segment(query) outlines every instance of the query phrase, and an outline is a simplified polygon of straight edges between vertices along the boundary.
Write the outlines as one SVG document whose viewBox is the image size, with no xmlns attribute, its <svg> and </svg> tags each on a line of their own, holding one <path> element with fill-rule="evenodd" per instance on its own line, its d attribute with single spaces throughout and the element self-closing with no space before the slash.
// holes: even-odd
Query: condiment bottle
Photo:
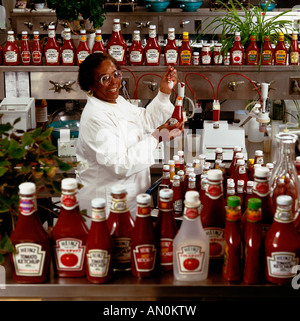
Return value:
<svg viewBox="0 0 300 321">
<path fill-rule="evenodd" d="M 90 48 L 88 47 L 86 34 L 86 30 L 82 29 L 80 31 L 80 42 L 77 48 L 76 49 L 76 61 L 77 65 L 80 65 L 86 58 L 90 53 Z"/>
<path fill-rule="evenodd" d="M 236 167 L 235 172 L 233 177 L 236 184 L 237 186 L 237 181 L 239 180 L 243 180 L 246 185 L 248 180 L 249 180 L 247 171 L 245 161 L 244 159 L 237 159 L 236 163 Z"/>
<path fill-rule="evenodd" d="M 163 167 L 163 171 L 162 180 L 161 184 L 170 187 L 171 182 L 170 181 L 170 165 L 168 164 L 164 164 Z"/>
<path fill-rule="evenodd" d="M 231 196 L 227 199 L 226 216 L 226 220 L 224 234 L 224 260 L 222 272 L 223 278 L 228 281 L 239 281 L 241 277 L 241 238 L 240 223 L 241 215 L 240 198 L 237 196 Z"/>
<path fill-rule="evenodd" d="M 175 164 L 174 160 L 169 160 L 168 164 L 169 162 L 170 172 L 170 180 L 172 181 L 175 174 Z"/>
<path fill-rule="evenodd" d="M 230 64 L 233 65 L 243 65 L 244 48 L 243 47 L 241 43 L 241 37 L 240 32 L 235 32 L 235 36 L 234 43 L 230 51 Z"/>
<path fill-rule="evenodd" d="M 250 180 L 253 180 L 254 178 L 254 160 L 255 159 L 252 158 L 248 159 L 248 176 Z"/>
<path fill-rule="evenodd" d="M 146 277 L 151 277 L 155 272 L 157 253 L 157 242 L 151 217 L 151 196 L 148 194 L 140 194 L 136 196 L 137 205 L 137 209 L 135 225 L 132 233 L 131 244 L 132 251 L 131 258 L 131 271 L 133 276 L 141 278 Z"/>
<path fill-rule="evenodd" d="M 175 41 L 175 28 L 168 28 L 168 38 L 166 46 L 164 48 L 164 55 L 165 65 L 177 65 L 178 63 L 178 48 Z"/>
<path fill-rule="evenodd" d="M 240 179 L 238 181 L 237 179 L 236 192 L 236 196 L 240 197 L 241 203 L 240 201 L 241 213 L 243 214 L 245 210 L 244 197 L 245 199 L 245 187 L 244 189 L 245 184 L 244 180 Z"/>
<path fill-rule="evenodd" d="M 44 48 L 45 62 L 46 65 L 51 65 L 51 66 L 60 64 L 60 48 L 57 42 L 56 36 L 55 27 L 54 25 L 49 25 L 48 30 L 48 37 L 47 42 Z"/>
<path fill-rule="evenodd" d="M 299 63 L 299 50 L 298 37 L 298 33 L 297 31 L 293 31 L 292 35 L 291 46 L 290 44 L 289 55 L 289 64 L 292 65 L 298 65 Z"/>
<path fill-rule="evenodd" d="M 181 171 L 178 171 L 178 175 L 180 178 L 180 183 L 182 195 L 182 199 L 184 200 L 185 190 L 184 192 L 184 187 L 185 175 L 183 170 L 179 170 Z"/>
<path fill-rule="evenodd" d="M 106 53 L 106 51 L 105 47 L 103 43 L 102 37 L 102 33 L 101 29 L 97 29 L 96 32 L 95 42 L 92 49 L 92 53 Z"/>
<path fill-rule="evenodd" d="M 112 57 L 116 59 L 116 60 L 120 65 L 124 65 L 126 64 L 127 46 L 126 42 L 125 42 L 121 31 L 120 20 L 121 19 L 113 19 L 112 35 L 111 36 L 108 42 L 106 47 L 108 52 Z"/>
<path fill-rule="evenodd" d="M 42 50 L 39 35 L 39 31 L 34 31 L 33 33 L 33 37 L 32 54 L 32 64 L 35 65 L 42 65 Z"/>
<path fill-rule="evenodd" d="M 170 124 L 173 125 L 174 125 L 179 122 L 183 122 L 183 97 L 179 96 L 177 96 L 175 104 L 175 107 L 172 115 L 170 119 Z"/>
<path fill-rule="evenodd" d="M 183 207 L 182 191 L 180 181 L 180 176 L 178 175 L 174 175 L 173 178 L 172 188 L 173 192 L 173 202 L 174 214 L 177 218 L 178 217 L 182 215 Z"/>
<path fill-rule="evenodd" d="M 196 180 L 196 176 L 195 178 L 196 174 L 194 172 L 193 174 L 195 175 L 191 176 L 190 174 L 188 181 L 188 186 L 186 192 L 189 191 L 197 191 Z"/>
<path fill-rule="evenodd" d="M 218 160 L 224 161 L 223 160 L 223 149 L 221 147 L 217 147 L 219 148 L 216 148 L 215 153 L 215 161 Z"/>
<path fill-rule="evenodd" d="M 203 65 L 210 65 L 212 61 L 212 56 L 210 46 L 211 45 L 206 43 L 202 46 L 200 58 L 202 66 Z"/>
<path fill-rule="evenodd" d="M 149 36 L 148 40 L 144 49 L 145 61 L 145 65 L 148 66 L 159 66 L 160 64 L 161 49 L 158 43 L 156 32 L 156 25 L 150 25 L 149 28 Z"/>
<path fill-rule="evenodd" d="M 207 174 L 203 174 L 201 175 L 200 188 L 200 200 L 201 204 L 205 204 L 206 200 L 206 195 L 208 184 Z"/>
<path fill-rule="evenodd" d="M 106 204 L 105 199 L 101 198 L 96 198 L 91 200 L 92 212 L 92 221 L 86 245 L 86 275 L 88 280 L 93 283 L 104 283 L 110 281 L 112 276 L 112 251 L 113 245 L 112 240 L 107 227 L 105 210 Z"/>
<path fill-rule="evenodd" d="M 129 48 L 129 64 L 132 65 L 143 65 L 144 51 L 144 49 L 141 42 L 140 31 L 138 30 L 134 30 L 133 33 L 133 37 L 131 46 Z"/>
<path fill-rule="evenodd" d="M 31 61 L 31 55 L 28 38 L 28 32 L 26 31 L 22 31 L 22 35 L 21 52 L 21 64 L 24 65 L 30 65 Z"/>
<path fill-rule="evenodd" d="M 59 216 L 57 222 L 54 227 L 52 232 L 53 248 L 55 262 L 54 266 L 56 273 L 60 277 L 80 277 L 85 275 L 86 269 L 85 263 L 86 249 L 86 243 L 88 236 L 88 230 L 81 215 L 78 203 L 77 194 L 77 181 L 73 178 L 66 178 L 61 181 L 61 187 L 62 191 L 61 198 L 61 207 Z"/>
<path fill-rule="evenodd" d="M 65 28 L 64 31 L 64 37 L 63 45 L 61 49 L 61 61 L 62 65 L 67 66 L 71 66 L 75 65 L 75 47 L 72 40 L 71 35 L 71 29 L 69 28 Z"/>
<path fill-rule="evenodd" d="M 30 182 L 19 184 L 19 213 L 16 227 L 11 234 L 10 239 L 15 248 L 14 252 L 9 254 L 12 267 L 12 272 L 13 280 L 18 283 L 39 283 L 48 281 L 50 276 L 51 247 L 50 242 L 50 238 L 44 229 L 38 216 L 36 196 L 36 187 L 34 183 Z"/>
<path fill-rule="evenodd" d="M 114 246 L 113 251 L 113 268 L 116 270 L 130 270 L 131 266 L 131 239 L 134 227 L 134 221 L 128 208 L 126 195 L 127 195 L 126 189 L 122 186 L 115 185 L 111 189 L 112 202 L 111 204 L 110 211 L 107 222 L 108 228 L 112 237 L 113 242 Z"/>
<path fill-rule="evenodd" d="M 15 41 L 14 32 L 14 31 L 9 30 L 7 33 L 7 41 L 4 46 L 3 49 L 3 61 L 4 65 L 12 66 L 17 65 L 19 65 L 20 60 L 19 49 Z"/>
<path fill-rule="evenodd" d="M 173 159 L 175 163 L 175 175 L 177 175 L 179 170 L 180 170 L 180 162 L 179 155 L 173 155 Z"/>
<path fill-rule="evenodd" d="M 263 46 L 262 50 L 261 63 L 263 65 L 272 65 L 273 63 L 273 50 L 270 37 L 269 35 L 265 35 L 264 38 Z"/>
<path fill-rule="evenodd" d="M 179 65 L 191 65 L 192 51 L 191 47 L 189 43 L 189 33 L 187 32 L 183 32 L 183 35 L 182 44 L 179 50 Z"/>
<path fill-rule="evenodd" d="M 284 38 L 284 34 L 281 32 L 279 32 L 279 38 L 276 46 L 274 52 L 274 65 L 286 65 L 287 63 L 287 49 L 285 45 Z"/>
<path fill-rule="evenodd" d="M 262 242 L 261 229 L 260 224 L 262 215 L 261 210 L 261 200 L 256 198 L 250 198 L 248 203 L 248 207 L 246 211 L 246 221 L 244 227 L 243 239 L 244 243 L 244 262 L 243 281 L 247 284 L 255 284 L 261 282 L 261 268 L 263 265 L 264 261 L 261 255 L 262 253 L 261 249 L 263 245 Z"/>
<path fill-rule="evenodd" d="M 262 150 L 256 150 L 255 153 L 254 161 L 254 165 L 257 164 L 265 165 L 264 164 L 264 154 Z"/>
<path fill-rule="evenodd" d="M 161 271 L 169 271 L 173 270 L 173 241 L 178 231 L 174 216 L 173 203 L 173 191 L 170 189 L 163 189 L 159 191 L 159 210 L 157 218 L 155 225 L 155 229 L 156 237 L 159 243 L 159 263 Z"/>
<path fill-rule="evenodd" d="M 297 156 L 295 160 L 295 166 L 298 177 L 300 174 L 300 156 Z"/>
<path fill-rule="evenodd" d="M 259 49 L 256 42 L 256 36 L 255 34 L 251 34 L 250 38 L 250 42 L 246 50 L 246 64 L 249 65 L 258 65 L 259 59 Z"/>
<path fill-rule="evenodd" d="M 207 236 L 203 229 L 199 215 L 200 215 L 200 206 L 199 193 L 195 191 L 191 191 L 186 193 L 185 205 L 183 221 L 179 230 L 173 241 L 173 265 L 174 263 L 173 271 L 175 279 L 187 281 L 198 281 L 206 279 L 208 274 L 209 256 L 209 241 Z"/>
<path fill-rule="evenodd" d="M 299 264 L 300 250 L 300 237 L 293 223 L 294 216 L 292 208 L 293 206 L 293 200 L 291 196 L 287 195 L 282 195 L 277 197 L 277 206 L 272 225 L 266 235 L 265 240 L 266 267 L 265 274 L 267 281 L 277 284 L 291 284 L 292 279 L 296 274 L 298 270 L 292 269 Z"/>
<path fill-rule="evenodd" d="M 229 167 L 227 171 L 227 176 L 230 177 L 231 177 L 232 174 L 234 170 L 236 161 L 236 155 L 237 153 L 241 153 L 242 149 L 241 146 L 235 146 L 233 150 L 233 155 L 232 160 Z"/>
<path fill-rule="evenodd" d="M 223 64 L 227 66 L 229 66 L 231 63 L 231 56 L 230 52 L 228 52 L 224 54 L 224 59 Z"/>
<path fill-rule="evenodd" d="M 222 65 L 223 63 L 223 57 L 221 49 L 222 48 L 222 44 L 218 43 L 216 43 L 213 48 L 212 63 L 215 65 Z"/>
<path fill-rule="evenodd" d="M 177 154 L 178 154 L 180 161 L 180 170 L 183 170 L 184 172 L 185 168 L 185 164 L 184 151 L 180 150 Z"/>
<path fill-rule="evenodd" d="M 200 65 L 200 56 L 199 52 L 195 51 L 194 50 L 192 57 L 192 64 L 195 65 Z"/>
<path fill-rule="evenodd" d="M 244 202 L 244 206 L 245 210 L 247 209 L 248 205 L 248 200 L 251 198 L 253 198 L 253 188 L 254 182 L 250 180 L 246 183 L 246 190 Z M 243 215 L 243 212 L 242 213 Z"/>
<path fill-rule="evenodd" d="M 226 193 L 226 204 L 229 196 L 230 197 L 236 195 L 235 184 L 234 180 L 232 179 L 228 179 Z"/>
<path fill-rule="evenodd" d="M 36 123 L 36 127 L 46 127 L 46 126 L 48 122 L 48 113 L 47 102 L 44 98 L 43 100 L 37 100 L 35 105 Z"/>
</svg>

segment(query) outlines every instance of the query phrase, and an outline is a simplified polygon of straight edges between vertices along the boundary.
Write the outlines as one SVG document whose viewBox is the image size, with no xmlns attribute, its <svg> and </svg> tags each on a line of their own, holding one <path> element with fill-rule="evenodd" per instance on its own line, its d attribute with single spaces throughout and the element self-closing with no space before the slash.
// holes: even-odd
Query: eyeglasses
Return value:
<svg viewBox="0 0 300 321">
<path fill-rule="evenodd" d="M 112 79 L 112 78 L 117 79 L 122 79 L 122 72 L 119 70 L 115 70 L 113 73 L 109 74 L 102 75 L 98 80 L 96 80 L 97 82 L 102 84 L 103 86 L 107 86 L 111 83 Z"/>
</svg>

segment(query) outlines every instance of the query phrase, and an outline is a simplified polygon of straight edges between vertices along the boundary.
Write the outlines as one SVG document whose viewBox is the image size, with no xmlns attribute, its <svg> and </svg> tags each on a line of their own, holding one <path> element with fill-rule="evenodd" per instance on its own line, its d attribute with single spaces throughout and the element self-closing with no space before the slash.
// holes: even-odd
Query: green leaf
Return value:
<svg viewBox="0 0 300 321">
<path fill-rule="evenodd" d="M 8 170 L 8 168 L 6 167 L 0 167 L 0 177 L 2 177 Z"/>
<path fill-rule="evenodd" d="M 21 121 L 21 117 L 17 117 L 19 118 L 15 119 L 14 123 L 13 121 L 13 126 L 19 122 Z"/>
<path fill-rule="evenodd" d="M 14 159 L 18 159 L 23 157 L 24 156 L 26 152 L 24 148 L 20 147 L 20 146 L 16 140 L 12 139 L 11 138 L 8 150 L 9 154 L 10 157 Z"/>
<path fill-rule="evenodd" d="M 13 245 L 8 235 L 5 233 L 1 240 L 0 245 L 0 249 L 1 249 L 7 252 L 14 252 L 14 250 L 15 250 Z"/>
<path fill-rule="evenodd" d="M 47 152 L 56 151 L 56 148 L 48 139 L 44 141 L 40 144 L 40 148 Z"/>
<path fill-rule="evenodd" d="M 28 146 L 34 143 L 34 140 L 28 132 L 25 132 L 22 137 L 22 145 L 24 146 Z"/>
<path fill-rule="evenodd" d="M 50 136 L 53 130 L 53 127 L 50 127 L 43 132 L 41 132 L 43 133 L 39 136 L 45 138 L 47 137 L 51 137 Z"/>
<path fill-rule="evenodd" d="M 58 159 L 57 160 L 59 170 L 64 171 L 68 171 L 73 168 L 70 164 L 64 162 Z"/>
</svg>

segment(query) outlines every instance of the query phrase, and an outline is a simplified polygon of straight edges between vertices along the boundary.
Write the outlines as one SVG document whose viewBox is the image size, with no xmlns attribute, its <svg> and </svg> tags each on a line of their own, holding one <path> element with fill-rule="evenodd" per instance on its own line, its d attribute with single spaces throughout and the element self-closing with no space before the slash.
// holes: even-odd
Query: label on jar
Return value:
<svg viewBox="0 0 300 321">
<path fill-rule="evenodd" d="M 299 61 L 299 53 L 297 52 L 291 52 L 290 55 L 290 63 L 297 64 Z"/>
<path fill-rule="evenodd" d="M 211 64 L 211 55 L 207 54 L 203 54 L 205 55 L 201 55 L 201 62 L 204 66 L 205 65 Z"/>
<path fill-rule="evenodd" d="M 233 50 L 231 54 L 233 63 L 236 64 L 241 64 L 243 60 L 243 52 L 240 50 Z"/>
<path fill-rule="evenodd" d="M 239 166 L 238 173 L 241 174 L 245 174 L 246 172 L 246 167 L 244 165 L 240 165 L 242 166 Z"/>
<path fill-rule="evenodd" d="M 210 182 L 207 188 L 206 195 L 207 196 L 211 199 L 214 200 L 216 200 L 223 196 L 223 185 L 218 183 L 215 184 L 215 183 Z"/>
<path fill-rule="evenodd" d="M 171 64 L 175 64 L 177 63 L 178 53 L 177 51 L 173 49 L 168 49 L 170 50 L 167 50 L 165 54 L 166 56 L 166 63 L 168 64 L 173 63 Z"/>
<path fill-rule="evenodd" d="M 15 245 L 15 253 L 13 253 L 13 258 L 16 275 L 21 276 L 41 276 L 43 271 L 44 264 L 46 253 L 46 251 L 43 251 L 41 245 L 33 243 L 21 243 Z"/>
<path fill-rule="evenodd" d="M 127 199 L 126 198 L 120 199 L 112 198 L 110 211 L 114 213 L 123 213 L 128 211 Z"/>
<path fill-rule="evenodd" d="M 74 59 L 74 51 L 71 49 L 66 49 L 62 51 L 62 60 L 63 64 L 69 63 L 73 63 Z"/>
<path fill-rule="evenodd" d="M 255 180 L 253 186 L 253 193 L 254 193 L 261 197 L 265 197 L 269 195 L 270 191 L 269 187 L 268 182 L 262 181 L 264 182 L 262 182 Z"/>
<path fill-rule="evenodd" d="M 149 63 L 158 63 L 159 59 L 159 51 L 156 49 L 150 49 L 146 51 L 146 62 Z"/>
<path fill-rule="evenodd" d="M 161 238 L 160 241 L 160 265 L 165 266 L 172 266 L 173 264 L 173 239 L 167 238 Z"/>
<path fill-rule="evenodd" d="M 103 208 L 92 208 L 92 220 L 96 222 L 101 222 L 106 221 L 106 216 L 105 209 Z"/>
<path fill-rule="evenodd" d="M 119 237 L 117 238 L 113 238 L 114 250 L 113 249 L 114 253 L 113 256 L 116 263 L 122 263 L 122 264 L 131 262 L 131 239 L 129 238 L 123 237 Z"/>
<path fill-rule="evenodd" d="M 177 199 L 179 200 L 175 200 L 173 204 L 174 212 L 177 213 L 175 212 L 179 212 L 181 213 L 183 209 L 183 203 L 182 199 Z"/>
<path fill-rule="evenodd" d="M 47 51 L 46 49 L 45 55 L 47 63 L 57 63 L 58 61 L 59 56 L 59 52 L 55 49 L 48 49 Z"/>
<path fill-rule="evenodd" d="M 26 197 L 22 196 L 21 198 L 20 196 L 19 209 L 19 213 L 20 213 L 25 216 L 28 216 L 32 214 L 37 210 L 37 206 L 36 197 Z"/>
<path fill-rule="evenodd" d="M 271 255 L 273 256 L 267 256 L 267 267 L 269 276 L 273 277 L 282 278 L 289 278 L 294 277 L 296 274 L 295 268 L 294 270 L 293 267 L 299 264 L 299 259 L 300 258 L 296 257 L 295 253 L 289 252 L 272 252 Z"/>
<path fill-rule="evenodd" d="M 75 209 L 78 204 L 77 193 L 72 192 L 70 193 L 64 191 L 61 196 L 61 205 L 64 209 L 68 210 L 72 210 Z"/>
<path fill-rule="evenodd" d="M 136 269 L 139 272 L 148 272 L 153 271 L 153 270 L 155 266 L 156 256 L 157 250 L 154 244 L 142 244 L 144 245 L 139 245 L 134 248 L 133 251 L 133 257 Z"/>
<path fill-rule="evenodd" d="M 286 58 L 287 54 L 285 50 L 278 50 L 277 52 L 276 50 L 275 56 L 275 60 L 277 64 L 285 64 L 286 62 Z"/>
<path fill-rule="evenodd" d="M 109 251 L 98 249 L 92 249 L 88 251 L 87 256 L 87 263 L 89 271 L 90 276 L 95 277 L 106 277 L 108 274 L 110 261 L 111 259 L 111 255 L 107 252 Z"/>
<path fill-rule="evenodd" d="M 222 258 L 224 254 L 224 241 L 225 243 L 224 234 L 224 229 L 216 227 L 209 227 L 204 229 L 205 232 L 209 239 L 209 257 L 212 258 Z"/>
<path fill-rule="evenodd" d="M 141 62 L 143 57 L 142 53 L 139 51 L 131 51 L 130 54 L 130 62 Z"/>
<path fill-rule="evenodd" d="M 13 63 L 17 62 L 17 58 L 18 56 L 16 52 L 14 51 L 6 51 L 4 57 L 4 58 L 7 64 L 8 63 Z"/>
<path fill-rule="evenodd" d="M 89 52 L 87 51 L 80 51 L 77 53 L 77 57 L 79 64 L 83 62 L 89 54 Z"/>
<path fill-rule="evenodd" d="M 36 64 L 41 63 L 42 57 L 41 51 L 33 51 L 32 54 L 32 60 L 34 64 Z"/>
<path fill-rule="evenodd" d="M 190 50 L 183 50 L 180 55 L 182 65 L 183 64 L 190 64 L 191 62 L 191 57 L 192 55 Z"/>
<path fill-rule="evenodd" d="M 21 55 L 22 63 L 30 63 L 30 51 L 22 51 Z"/>
<path fill-rule="evenodd" d="M 118 61 L 123 61 L 124 55 L 124 51 L 125 53 L 123 46 L 119 45 L 112 45 L 108 50 L 108 52 L 112 57 Z"/>
<path fill-rule="evenodd" d="M 179 273 L 183 274 L 193 274 L 200 273 L 203 271 L 205 255 L 208 255 L 202 250 L 202 246 L 201 246 L 197 244 L 190 244 L 192 245 L 188 245 L 180 247 L 180 250 L 176 252 L 176 256 L 177 260 Z"/>
</svg>

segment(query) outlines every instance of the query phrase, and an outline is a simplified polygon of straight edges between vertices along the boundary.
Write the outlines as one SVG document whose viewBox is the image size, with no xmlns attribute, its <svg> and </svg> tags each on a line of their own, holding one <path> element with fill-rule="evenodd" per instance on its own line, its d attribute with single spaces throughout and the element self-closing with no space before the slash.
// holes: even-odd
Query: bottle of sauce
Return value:
<svg viewBox="0 0 300 321">
<path fill-rule="evenodd" d="M 230 61 L 231 65 L 243 65 L 244 49 L 241 43 L 241 37 L 240 32 L 235 32 L 235 37 L 233 46 L 230 51 Z"/>
<path fill-rule="evenodd" d="M 183 209 L 183 205 L 182 192 L 180 181 L 180 176 L 178 175 L 174 175 L 173 178 L 172 188 L 173 192 L 173 203 L 174 213 L 175 217 L 179 217 L 182 216 Z"/>
<path fill-rule="evenodd" d="M 184 214 L 181 226 L 173 241 L 173 265 L 174 263 L 173 271 L 175 279 L 187 281 L 198 281 L 206 279 L 208 274 L 209 258 L 209 240 L 202 226 L 200 217 L 200 206 L 199 193 L 195 191 L 191 191 L 186 193 Z"/>
<path fill-rule="evenodd" d="M 253 188 L 254 182 L 250 180 L 248 180 L 248 182 L 246 184 L 246 190 L 244 202 L 244 206 L 245 210 L 246 210 L 248 206 L 248 202 L 250 198 L 253 198 Z M 244 214 L 244 212 L 241 213 Z"/>
<path fill-rule="evenodd" d="M 39 31 L 34 31 L 33 33 L 33 37 L 32 54 L 32 64 L 35 65 L 42 65 L 42 50 L 39 35 Z"/>
<path fill-rule="evenodd" d="M 67 66 L 71 66 L 75 65 L 75 47 L 72 40 L 71 35 L 71 29 L 69 28 L 65 28 L 64 31 L 64 38 L 63 45 L 61 49 L 61 60 L 62 65 Z"/>
<path fill-rule="evenodd" d="M 141 42 L 140 31 L 138 30 L 134 30 L 133 35 L 132 44 L 129 48 L 129 64 L 132 65 L 143 65 L 144 49 Z"/>
<path fill-rule="evenodd" d="M 192 57 L 192 64 L 195 65 L 200 65 L 200 56 L 199 52 L 195 51 L 194 50 Z"/>
<path fill-rule="evenodd" d="M 128 208 L 126 195 L 127 195 L 126 189 L 122 186 L 117 185 L 112 187 L 111 191 L 112 201 L 108 218 L 107 222 L 108 228 L 114 244 L 113 251 L 113 270 L 125 271 L 131 269 L 131 239 L 134 227 L 134 221 Z"/>
<path fill-rule="evenodd" d="M 233 177 L 236 184 L 237 186 L 237 181 L 239 180 L 243 180 L 246 185 L 248 180 L 249 180 L 247 171 L 245 161 L 244 159 L 237 159 L 236 163 L 236 167 L 234 175 L 234 177 Z"/>
<path fill-rule="evenodd" d="M 181 171 L 178 171 L 178 175 L 180 178 L 180 183 L 182 195 L 182 200 L 184 200 L 185 193 L 184 189 L 184 185 L 185 175 L 183 170 L 179 170 Z"/>
<path fill-rule="evenodd" d="M 28 38 L 28 32 L 26 31 L 22 31 L 22 35 L 21 52 L 21 64 L 24 65 L 30 65 L 31 61 L 31 55 Z"/>
<path fill-rule="evenodd" d="M 48 113 L 47 102 L 44 98 L 43 100 L 37 100 L 36 103 L 35 107 L 36 117 L 36 127 L 43 127 L 45 128 L 48 122 Z"/>
<path fill-rule="evenodd" d="M 173 205 L 173 191 L 170 189 L 163 189 L 159 191 L 159 210 L 157 219 L 155 225 L 155 231 L 156 237 L 159 243 L 159 263 L 161 271 L 173 271 L 173 241 L 178 231 L 174 216 Z"/>
<path fill-rule="evenodd" d="M 124 39 L 121 31 L 120 20 L 121 19 L 114 19 L 113 21 L 112 34 L 107 44 L 107 50 L 110 55 L 114 58 L 115 58 L 117 62 L 121 65 L 125 65 L 127 60 L 127 45 Z"/>
<path fill-rule="evenodd" d="M 95 42 L 92 49 L 92 53 L 106 53 L 106 51 L 105 47 L 103 43 L 102 37 L 102 33 L 101 29 L 97 29 L 96 31 L 96 35 Z"/>
<path fill-rule="evenodd" d="M 257 45 L 256 39 L 256 35 L 255 34 L 251 34 L 250 38 L 250 42 L 246 50 L 246 64 L 249 65 L 258 65 L 259 59 L 259 49 Z"/>
<path fill-rule="evenodd" d="M 13 280 L 18 283 L 40 283 L 48 281 L 50 276 L 51 248 L 50 239 L 47 233 L 44 229 L 38 216 L 36 194 L 36 187 L 34 183 L 30 182 L 19 184 L 19 213 L 16 227 L 11 234 L 10 239 L 15 248 L 15 252 L 10 254 L 10 259 L 12 267 L 12 272 Z"/>
<path fill-rule="evenodd" d="M 292 38 L 289 53 L 289 64 L 292 65 L 298 65 L 299 63 L 299 50 L 298 37 L 298 33 L 297 31 L 293 31 L 292 36 Z"/>
<path fill-rule="evenodd" d="M 3 49 L 3 61 L 4 65 L 11 66 L 19 65 L 20 59 L 19 49 L 15 41 L 14 32 L 14 31 L 9 30 L 7 33 L 7 41 L 4 46 Z"/>
<path fill-rule="evenodd" d="M 287 49 L 285 45 L 284 36 L 285 35 L 281 32 L 279 32 L 279 38 L 276 46 L 274 52 L 274 65 L 286 65 L 287 63 Z"/>
<path fill-rule="evenodd" d="M 178 63 L 178 48 L 175 41 L 175 28 L 168 28 L 168 38 L 167 43 L 164 49 L 164 55 L 165 65 L 177 65 Z"/>
<path fill-rule="evenodd" d="M 178 154 L 180 159 L 180 170 L 183 170 L 184 172 L 185 168 L 185 163 L 184 152 L 185 151 L 181 150 L 177 152 L 179 153 Z"/>
<path fill-rule="evenodd" d="M 163 171 L 162 180 L 161 184 L 164 185 L 166 186 L 164 187 L 170 187 L 171 183 L 170 178 L 170 165 L 168 164 L 164 164 L 163 167 Z"/>
<path fill-rule="evenodd" d="M 293 198 L 288 195 L 280 195 L 277 199 L 277 206 L 272 225 L 266 235 L 265 240 L 266 267 L 265 274 L 267 281 L 277 284 L 291 284 L 291 280 L 296 274 L 298 270 L 293 270 L 293 267 L 299 264 L 300 250 L 300 236 L 293 223 L 294 216 L 292 208 L 293 206 Z"/>
<path fill-rule="evenodd" d="M 264 38 L 263 46 L 262 51 L 261 64 L 264 65 L 272 65 L 273 63 L 273 50 L 271 42 L 270 35 L 265 35 Z"/>
<path fill-rule="evenodd" d="M 180 160 L 178 155 L 174 155 L 173 158 L 173 159 L 175 163 L 175 175 L 177 175 L 179 170 L 180 170 Z"/>
<path fill-rule="evenodd" d="M 158 43 L 156 32 L 156 25 L 150 25 L 149 30 L 149 37 L 146 45 L 144 49 L 145 61 L 145 65 L 148 66 L 159 66 L 160 64 L 161 49 Z"/>
<path fill-rule="evenodd" d="M 82 29 L 80 31 L 80 42 L 76 50 L 76 61 L 77 65 L 80 65 L 86 58 L 90 53 L 90 48 L 88 47 L 86 34 L 86 30 Z"/>
<path fill-rule="evenodd" d="M 235 146 L 233 150 L 233 155 L 232 160 L 228 169 L 227 173 L 227 177 L 231 177 L 232 174 L 235 167 L 236 159 L 236 155 L 237 153 L 241 153 L 242 149 L 241 146 Z"/>
<path fill-rule="evenodd" d="M 78 203 L 77 194 L 77 181 L 73 178 L 64 178 L 61 183 L 62 194 L 61 195 L 61 208 L 58 220 L 53 229 L 52 234 L 54 258 L 55 258 L 54 267 L 56 274 L 60 277 L 80 277 L 85 276 L 86 268 L 85 264 L 86 250 L 86 243 L 88 236 L 88 230 L 81 215 Z"/>
<path fill-rule="evenodd" d="M 212 56 L 210 46 L 210 44 L 204 43 L 201 50 L 201 56 L 200 54 L 201 60 L 201 64 L 204 65 L 210 65 L 212 61 Z"/>
<path fill-rule="evenodd" d="M 237 195 L 236 194 L 235 187 L 235 183 L 233 179 L 228 179 L 226 191 L 226 204 L 227 202 L 229 197 Z"/>
<path fill-rule="evenodd" d="M 179 53 L 179 65 L 191 65 L 192 59 L 192 49 L 189 43 L 189 33 L 187 32 L 183 32 L 183 34 L 182 45 L 180 46 Z"/>
<path fill-rule="evenodd" d="M 49 25 L 48 30 L 48 39 L 46 44 L 44 48 L 45 62 L 46 65 L 49 66 L 59 65 L 60 63 L 60 48 L 57 42 L 56 36 L 55 27 L 54 25 Z"/>
<path fill-rule="evenodd" d="M 172 115 L 170 119 L 170 123 L 171 125 L 175 125 L 177 123 L 183 122 L 183 97 L 179 96 L 177 96 L 175 104 L 175 107 Z"/>
<path fill-rule="evenodd" d="M 261 200 L 256 198 L 250 198 L 248 203 L 248 207 L 245 214 L 246 218 L 243 235 L 244 247 L 244 264 L 243 281 L 247 284 L 257 284 L 262 280 L 261 275 L 261 268 L 263 265 L 264 261 L 261 255 L 262 240 L 260 223 L 262 215 L 261 212 Z"/>
<path fill-rule="evenodd" d="M 91 201 L 92 209 L 92 221 L 86 245 L 86 275 L 89 282 L 96 283 L 105 283 L 110 281 L 112 276 L 112 246 L 113 248 L 112 240 L 107 227 L 105 209 L 106 203 L 103 198 L 96 198 Z"/>
<path fill-rule="evenodd" d="M 215 65 L 222 65 L 223 63 L 223 57 L 221 47 L 222 49 L 222 44 L 218 43 L 216 43 L 213 48 L 212 63 Z"/>
<path fill-rule="evenodd" d="M 195 175 L 191 176 L 191 174 L 188 181 L 188 186 L 186 192 L 189 191 L 197 191 L 196 180 L 196 176 L 195 178 L 196 174 L 194 172 L 193 174 Z"/>
<path fill-rule="evenodd" d="M 223 278 L 228 281 L 239 281 L 241 277 L 241 238 L 240 223 L 241 215 L 240 198 L 237 196 L 232 196 L 227 199 L 226 216 L 226 220 L 224 234 L 224 260 L 222 272 Z"/>
<path fill-rule="evenodd" d="M 256 150 L 255 153 L 254 161 L 254 165 L 257 164 L 264 165 L 264 154 L 262 150 Z"/>
<path fill-rule="evenodd" d="M 300 174 L 300 156 L 297 156 L 295 160 L 295 166 L 297 173 L 298 177 Z"/>
<path fill-rule="evenodd" d="M 245 199 L 245 187 L 244 189 L 245 184 L 244 180 L 240 179 L 242 180 L 237 180 L 236 191 L 236 196 L 240 197 L 240 201 L 241 213 L 243 214 L 245 210 L 244 197 Z"/>
<path fill-rule="evenodd" d="M 156 271 L 157 247 L 157 242 L 151 217 L 151 196 L 148 194 L 140 194 L 136 196 L 137 205 L 137 209 L 135 225 L 132 233 L 131 244 L 132 249 L 131 260 L 131 271 L 133 276 L 141 278 L 153 276 Z"/>
<path fill-rule="evenodd" d="M 175 174 L 175 163 L 173 159 L 172 159 L 168 162 L 170 169 L 170 180 L 172 181 Z"/>
</svg>

